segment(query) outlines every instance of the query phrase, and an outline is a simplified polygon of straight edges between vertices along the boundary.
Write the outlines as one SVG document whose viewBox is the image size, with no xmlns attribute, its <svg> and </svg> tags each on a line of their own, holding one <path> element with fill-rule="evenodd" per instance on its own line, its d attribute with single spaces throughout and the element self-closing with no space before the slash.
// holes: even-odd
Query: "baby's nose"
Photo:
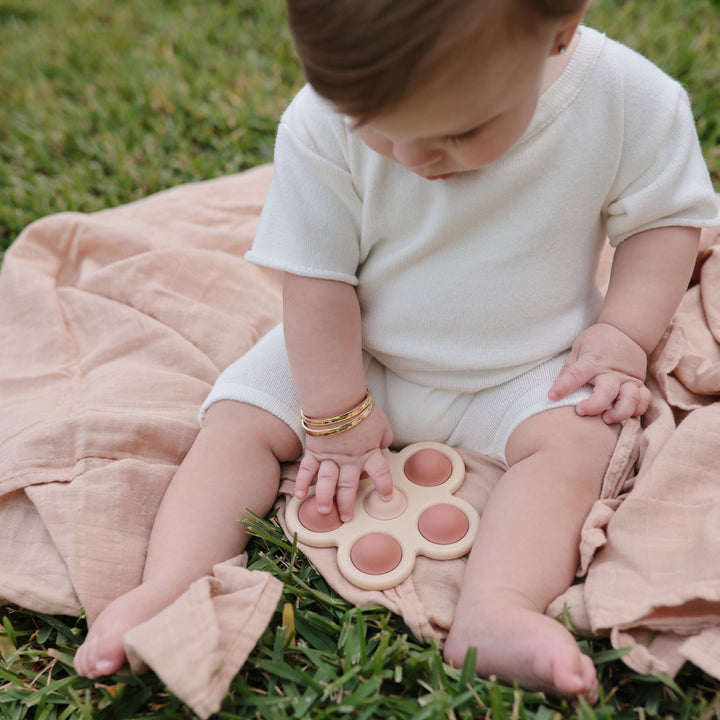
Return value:
<svg viewBox="0 0 720 720">
<path fill-rule="evenodd" d="M 394 142 L 392 150 L 393 156 L 397 162 L 411 169 L 418 168 L 429 165 L 441 159 L 443 155 L 443 149 L 416 142 Z"/>
</svg>

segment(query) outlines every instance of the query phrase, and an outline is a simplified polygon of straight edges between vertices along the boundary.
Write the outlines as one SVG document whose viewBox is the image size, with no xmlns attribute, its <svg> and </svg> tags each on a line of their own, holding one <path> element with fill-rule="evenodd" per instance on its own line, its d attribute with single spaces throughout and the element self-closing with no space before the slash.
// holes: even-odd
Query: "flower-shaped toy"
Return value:
<svg viewBox="0 0 720 720">
<path fill-rule="evenodd" d="M 419 442 L 408 446 L 398 452 L 383 450 L 393 476 L 394 490 L 391 500 L 383 500 L 368 476 L 361 478 L 355 502 L 353 520 L 343 524 L 335 506 L 329 514 L 320 514 L 317 509 L 313 487 L 305 500 L 290 499 L 286 511 L 286 522 L 291 533 L 297 533 L 298 540 L 306 545 L 318 547 L 337 546 L 337 560 L 340 571 L 348 581 L 361 588 L 375 590 L 393 587 L 409 576 L 418 554 L 437 559 L 453 559 L 466 554 L 471 548 L 479 523 L 478 513 L 469 503 L 454 495 L 464 481 L 465 469 L 461 456 L 450 447 L 434 442 Z"/>
</svg>

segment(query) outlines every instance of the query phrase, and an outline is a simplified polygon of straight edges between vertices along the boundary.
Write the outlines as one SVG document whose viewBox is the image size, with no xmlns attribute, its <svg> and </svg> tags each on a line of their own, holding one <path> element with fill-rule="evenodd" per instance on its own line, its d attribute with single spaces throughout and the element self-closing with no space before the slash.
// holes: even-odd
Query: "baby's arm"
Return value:
<svg viewBox="0 0 720 720">
<path fill-rule="evenodd" d="M 644 383 L 648 355 L 658 343 L 685 293 L 695 264 L 700 234 L 700 229 L 685 227 L 665 227 L 641 232 L 627 239 L 616 248 L 610 282 L 597 324 L 590 327 L 577 338 L 564 367 L 549 393 L 550 400 L 557 400 L 588 382 L 593 386 L 592 396 L 575 407 L 580 415 L 602 415 L 606 422 L 612 423 L 643 414 L 649 405 L 650 395 Z"/>
<path fill-rule="evenodd" d="M 360 308 L 355 288 L 347 283 L 286 274 L 284 284 L 284 329 L 286 345 L 301 406 L 305 415 L 312 418 L 334 417 L 356 406 L 364 397 L 366 390 L 362 353 Z M 365 471 L 373 480 L 381 496 L 392 494 L 392 476 L 381 451 L 391 443 L 392 435 L 386 416 L 375 404 L 370 415 L 354 427 L 344 432 L 323 437 L 306 436 L 306 450 L 296 478 L 296 497 L 305 497 L 313 479 L 317 477 L 316 496 L 320 512 L 329 512 L 334 496 L 342 520 L 352 519 L 354 501 L 361 473 Z"/>
</svg>

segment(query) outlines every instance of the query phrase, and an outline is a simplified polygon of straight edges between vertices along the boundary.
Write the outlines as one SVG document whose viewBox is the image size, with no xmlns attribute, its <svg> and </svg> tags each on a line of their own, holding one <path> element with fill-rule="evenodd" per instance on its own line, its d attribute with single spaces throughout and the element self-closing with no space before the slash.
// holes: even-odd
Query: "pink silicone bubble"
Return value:
<svg viewBox="0 0 720 720">
<path fill-rule="evenodd" d="M 359 538 L 354 544 L 350 552 L 350 559 L 354 566 L 360 571 L 370 575 L 379 575 L 389 572 L 399 565 L 402 558 L 402 550 L 400 545 L 393 537 L 381 532 L 371 532 Z"/>
<path fill-rule="evenodd" d="M 395 488 L 391 498 L 386 500 L 375 490 L 371 491 L 366 497 L 363 504 L 365 510 L 371 517 L 384 520 L 392 519 L 400 516 L 405 510 L 407 506 L 407 498 L 401 491 Z"/>
<path fill-rule="evenodd" d="M 305 500 L 298 508 L 298 518 L 301 524 L 309 530 L 316 532 L 329 532 L 338 529 L 342 524 L 337 508 L 333 505 L 330 513 L 326 514 L 320 513 L 317 507 L 316 497 L 313 495 Z"/>
<path fill-rule="evenodd" d="M 424 511 L 418 519 L 418 528 L 423 537 L 431 542 L 442 545 L 452 544 L 462 539 L 469 530 L 469 521 L 464 512 L 455 506 L 447 503 L 442 503 L 433 506 Z"/>
<path fill-rule="evenodd" d="M 446 455 L 434 448 L 424 448 L 413 454 L 404 464 L 404 473 L 411 482 L 417 485 L 425 487 L 437 486 L 446 482 L 452 474 L 452 462 Z"/>
</svg>

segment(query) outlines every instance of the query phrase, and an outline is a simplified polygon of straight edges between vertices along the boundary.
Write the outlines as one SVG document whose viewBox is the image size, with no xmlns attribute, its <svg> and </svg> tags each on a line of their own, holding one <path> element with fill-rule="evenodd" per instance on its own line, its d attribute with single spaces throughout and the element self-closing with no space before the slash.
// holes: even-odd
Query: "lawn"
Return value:
<svg viewBox="0 0 720 720">
<path fill-rule="evenodd" d="M 271 160 L 276 119 L 303 80 L 285 28 L 282 0 L 23 0 L 0 0 L 0 250 L 7 248 L 25 225 L 44 215 L 64 210 L 91 211 L 127 202 L 181 183 L 232 173 Z M 255 524 L 256 538 L 250 546 L 251 568 L 270 570 L 285 582 L 285 591 L 272 623 L 234 682 L 220 712 L 220 718 L 477 718 L 547 720 L 570 718 L 694 718 L 705 720 L 720 717 L 720 684 L 689 666 L 674 682 L 631 674 L 604 640 L 582 639 L 599 669 L 603 698 L 595 708 L 579 707 L 476 678 L 468 668 L 453 669 L 443 664 L 438 648 L 419 644 L 396 616 L 379 607 L 355 608 L 336 595 L 280 533 L 273 520 Z M 7 606 L 0 610 L 0 718 L 50 720 L 73 718 L 193 718 L 193 714 L 151 674 L 140 677 L 119 675 L 99 683 L 75 676 L 70 660 L 85 631 L 83 619 L 50 617 Z M 720 191 L 720 4 L 717 0 L 596 0 L 587 22 L 641 51 L 683 82 L 691 96 L 703 149 L 716 187 Z"/>
</svg>

